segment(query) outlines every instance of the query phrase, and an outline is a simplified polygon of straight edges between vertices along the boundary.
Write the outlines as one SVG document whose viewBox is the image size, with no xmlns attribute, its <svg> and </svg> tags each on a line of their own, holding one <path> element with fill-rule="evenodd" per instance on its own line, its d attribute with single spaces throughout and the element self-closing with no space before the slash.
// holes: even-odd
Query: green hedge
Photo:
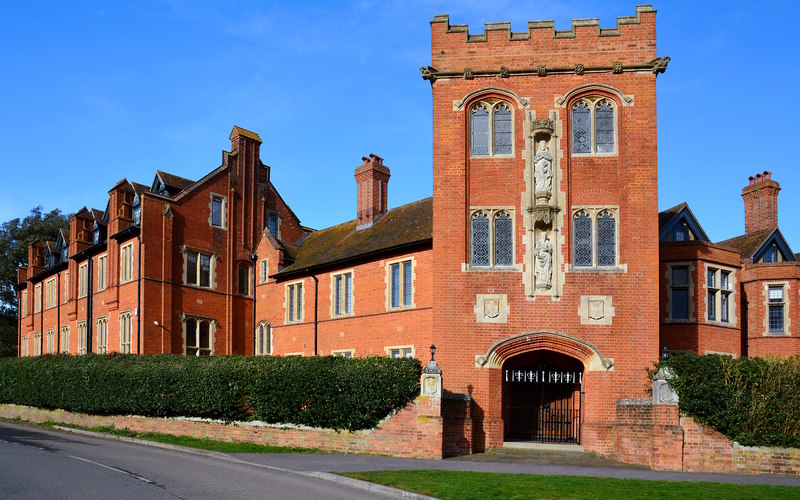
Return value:
<svg viewBox="0 0 800 500">
<path fill-rule="evenodd" d="M 415 359 L 316 357 L 192 357 L 161 355 L 112 355 L 79 356 L 57 355 L 0 360 L 0 402 L 103 415 L 138 415 L 154 417 L 186 416 L 227 420 L 259 420 L 270 423 L 298 424 L 325 428 L 354 430 L 371 428 L 394 410 L 405 406 L 419 394 L 420 363 Z"/>
<path fill-rule="evenodd" d="M 800 357 L 785 359 L 744 358 L 736 359 L 729 356 L 715 355 L 698 356 L 693 352 L 669 358 L 661 363 L 669 368 L 676 377 L 670 383 L 679 396 L 679 407 L 682 412 L 717 430 L 729 438 L 746 446 L 775 446 L 800 447 Z"/>
</svg>

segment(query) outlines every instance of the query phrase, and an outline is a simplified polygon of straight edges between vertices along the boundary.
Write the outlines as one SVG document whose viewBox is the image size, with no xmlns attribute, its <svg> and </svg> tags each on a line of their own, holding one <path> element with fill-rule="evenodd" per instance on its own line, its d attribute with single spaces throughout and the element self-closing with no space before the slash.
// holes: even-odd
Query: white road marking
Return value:
<svg viewBox="0 0 800 500">
<path fill-rule="evenodd" d="M 66 455 L 69 457 L 81 461 L 89 463 L 117 472 L 127 475 L 149 484 L 154 484 L 154 481 L 118 468 L 94 461 L 87 459 L 70 455 Z"/>
</svg>

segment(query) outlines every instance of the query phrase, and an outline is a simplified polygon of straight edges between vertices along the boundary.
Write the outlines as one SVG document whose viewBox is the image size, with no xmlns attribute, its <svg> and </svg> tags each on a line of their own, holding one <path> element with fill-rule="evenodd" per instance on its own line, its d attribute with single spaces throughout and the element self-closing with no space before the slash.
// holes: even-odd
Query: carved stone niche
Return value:
<svg viewBox="0 0 800 500">
<path fill-rule="evenodd" d="M 528 211 L 532 216 L 534 223 L 534 227 L 541 229 L 547 229 L 552 227 L 554 223 L 556 215 L 560 212 L 560 207 L 549 205 L 540 205 L 538 204 L 529 208 Z"/>
</svg>

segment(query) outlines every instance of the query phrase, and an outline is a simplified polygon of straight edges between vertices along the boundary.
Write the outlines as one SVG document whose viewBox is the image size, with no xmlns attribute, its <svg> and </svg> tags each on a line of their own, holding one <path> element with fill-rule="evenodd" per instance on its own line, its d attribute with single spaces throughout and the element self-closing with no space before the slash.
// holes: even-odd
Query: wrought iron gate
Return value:
<svg viewBox="0 0 800 500">
<path fill-rule="evenodd" d="M 503 413 L 505 425 L 505 436 L 507 440 L 564 443 L 580 443 L 581 429 L 582 373 L 564 370 L 557 367 L 540 364 L 539 366 L 503 370 Z"/>
</svg>

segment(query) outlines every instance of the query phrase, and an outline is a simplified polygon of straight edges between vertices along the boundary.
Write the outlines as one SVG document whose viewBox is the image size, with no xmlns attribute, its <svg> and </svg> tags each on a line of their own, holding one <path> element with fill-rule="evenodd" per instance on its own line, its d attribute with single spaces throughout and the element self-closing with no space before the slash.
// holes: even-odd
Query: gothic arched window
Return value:
<svg viewBox="0 0 800 500">
<path fill-rule="evenodd" d="M 592 221 L 589 215 L 584 212 L 580 212 L 575 215 L 573 222 L 574 240 L 574 265 L 586 267 L 593 265 L 592 252 Z"/>
<path fill-rule="evenodd" d="M 472 218 L 471 222 L 472 244 L 472 255 L 471 262 L 473 266 L 490 266 L 490 247 L 489 220 L 486 214 L 480 213 L 476 213 Z"/>
<path fill-rule="evenodd" d="M 514 250 L 513 213 L 506 209 L 487 209 L 476 209 L 472 214 L 470 221 L 471 266 L 480 267 L 510 267 L 514 265 Z"/>
<path fill-rule="evenodd" d="M 613 216 L 608 211 L 600 213 L 597 219 L 597 266 L 614 266 L 616 263 L 616 222 Z"/>
<path fill-rule="evenodd" d="M 483 101 L 470 108 L 470 154 L 474 156 L 500 156 L 513 154 L 513 117 L 510 105 L 502 101 Z"/>
<path fill-rule="evenodd" d="M 577 100 L 571 108 L 572 154 L 580 154 L 593 155 L 614 154 L 616 150 L 616 130 L 615 105 L 610 99 L 599 97 L 590 97 Z"/>
</svg>

